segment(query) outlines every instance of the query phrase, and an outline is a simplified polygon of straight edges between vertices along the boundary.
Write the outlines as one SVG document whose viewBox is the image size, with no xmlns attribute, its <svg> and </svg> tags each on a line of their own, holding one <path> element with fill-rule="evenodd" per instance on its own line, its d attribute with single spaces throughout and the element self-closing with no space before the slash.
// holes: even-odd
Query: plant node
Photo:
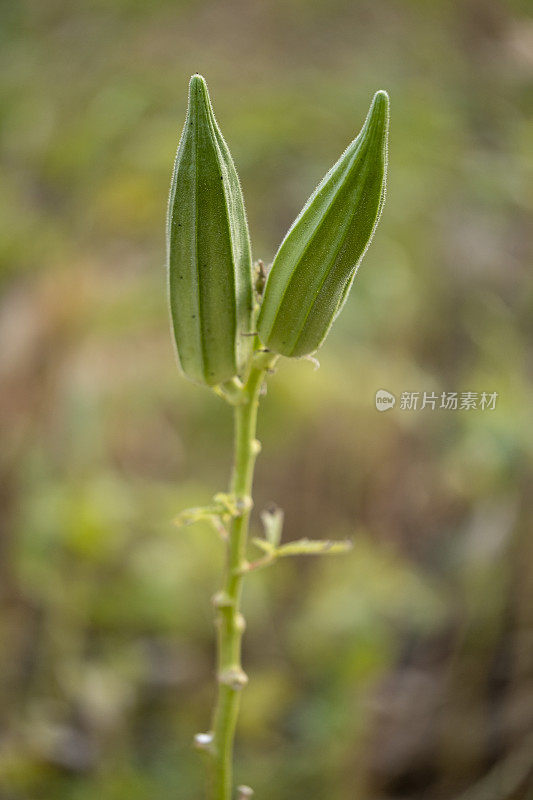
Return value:
<svg viewBox="0 0 533 800">
<path fill-rule="evenodd" d="M 213 733 L 210 731 L 205 733 L 199 733 L 194 736 L 194 745 L 198 750 L 205 751 L 209 753 L 213 753 Z"/>
<path fill-rule="evenodd" d="M 235 600 L 228 593 L 223 591 L 218 591 L 212 598 L 212 603 L 215 608 L 220 609 L 233 607 L 235 604 Z"/>
<path fill-rule="evenodd" d="M 235 691 L 238 691 L 244 688 L 248 682 L 248 677 L 244 671 L 239 666 L 234 666 L 220 672 L 218 675 L 218 681 L 220 684 L 228 686 Z"/>
</svg>

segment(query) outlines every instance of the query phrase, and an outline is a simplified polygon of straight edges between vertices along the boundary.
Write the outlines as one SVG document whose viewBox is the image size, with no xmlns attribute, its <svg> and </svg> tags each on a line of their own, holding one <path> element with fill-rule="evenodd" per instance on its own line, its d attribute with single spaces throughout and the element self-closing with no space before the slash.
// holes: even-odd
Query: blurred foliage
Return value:
<svg viewBox="0 0 533 800">
<path fill-rule="evenodd" d="M 0 560 L 0 799 L 10 800 L 145 800 L 202 797 L 201 765 L 189 742 L 208 723 L 213 691 L 213 632 L 211 602 L 222 564 L 222 547 L 207 527 L 175 530 L 170 521 L 182 507 L 203 503 L 226 483 L 232 422 L 222 402 L 179 377 L 171 349 L 164 288 L 164 214 L 171 164 L 184 116 L 188 75 L 204 73 L 242 180 L 256 257 L 271 260 L 278 242 L 313 187 L 359 128 L 373 90 L 386 87 L 392 98 L 389 192 L 385 215 L 347 305 L 322 352 L 320 371 L 305 362 L 283 365 L 270 384 L 259 430 L 264 445 L 257 472 L 257 509 L 274 499 L 286 512 L 285 538 L 354 537 L 354 551 L 343 558 L 286 560 L 247 581 L 245 664 L 252 679 L 243 699 L 237 777 L 254 787 L 259 798 L 527 800 L 533 790 L 533 604 L 531 367 L 533 155 L 533 20 L 526 0 L 381 0 L 264 0 L 260 4 L 241 0 L 23 0 L 0 3 L 0 137 L 4 167 L 0 186 L 1 338 Z M 378 388 L 401 391 L 497 391 L 495 411 L 375 411 L 374 394 Z"/>
</svg>

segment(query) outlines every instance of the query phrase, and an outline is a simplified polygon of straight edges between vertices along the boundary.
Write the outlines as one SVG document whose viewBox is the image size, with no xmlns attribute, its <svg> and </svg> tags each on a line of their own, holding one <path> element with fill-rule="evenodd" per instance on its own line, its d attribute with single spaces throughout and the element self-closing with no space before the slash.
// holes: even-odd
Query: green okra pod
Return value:
<svg viewBox="0 0 533 800">
<path fill-rule="evenodd" d="M 386 179 L 389 100 L 386 91 L 377 91 L 362 130 L 317 187 L 287 233 L 275 257 L 266 285 L 258 323 L 258 331 L 262 343 L 273 352 L 290 357 L 304 356 L 318 350 L 346 299 L 361 260 L 371 240 L 384 204 Z"/>
<path fill-rule="evenodd" d="M 198 74 L 190 79 L 188 111 L 175 162 L 170 192 L 167 221 L 167 250 L 169 299 L 172 324 L 179 362 L 184 373 L 194 381 L 212 386 L 241 375 L 246 367 L 252 343 L 250 334 L 252 328 L 253 298 L 251 251 L 242 193 L 232 158 L 215 119 L 205 80 Z"/>
</svg>

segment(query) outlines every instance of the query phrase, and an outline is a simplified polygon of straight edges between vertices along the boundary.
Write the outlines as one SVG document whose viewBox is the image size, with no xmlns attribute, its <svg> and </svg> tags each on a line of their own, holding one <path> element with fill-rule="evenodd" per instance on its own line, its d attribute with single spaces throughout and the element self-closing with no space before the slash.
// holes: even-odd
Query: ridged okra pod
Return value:
<svg viewBox="0 0 533 800">
<path fill-rule="evenodd" d="M 167 218 L 167 247 L 169 299 L 172 324 L 179 362 L 184 373 L 194 381 L 212 386 L 241 375 L 246 367 L 251 346 L 250 332 L 252 327 L 253 299 L 251 251 L 242 193 L 232 158 L 215 119 L 206 84 L 201 76 L 195 75 L 190 79 L 188 111 L 173 170 Z"/>
<path fill-rule="evenodd" d="M 276 255 L 267 281 L 258 323 L 259 336 L 263 344 L 275 353 L 290 357 L 304 356 L 318 350 L 346 299 L 361 260 L 370 242 L 379 219 L 385 198 L 389 104 L 387 92 L 377 91 L 362 130 L 317 187 L 287 233 Z"/>
</svg>

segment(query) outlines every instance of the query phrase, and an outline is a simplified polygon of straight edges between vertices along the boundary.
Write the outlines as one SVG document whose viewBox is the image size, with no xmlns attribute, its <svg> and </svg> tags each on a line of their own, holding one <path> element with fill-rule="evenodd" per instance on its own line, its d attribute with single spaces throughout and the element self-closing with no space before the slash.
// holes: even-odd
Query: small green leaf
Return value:
<svg viewBox="0 0 533 800">
<path fill-rule="evenodd" d="M 279 558 L 303 555 L 332 555 L 341 554 L 350 551 L 353 547 L 353 543 L 349 540 L 342 541 L 326 540 L 310 540 L 306 538 L 290 542 L 281 546 L 277 546 L 266 539 L 254 538 L 251 542 L 265 553 L 264 557 L 258 561 L 250 564 L 248 569 L 251 571 L 272 564 L 275 560 Z"/>
<path fill-rule="evenodd" d="M 209 505 L 189 508 L 182 511 L 175 517 L 173 521 L 178 527 L 182 527 L 190 525 L 200 521 L 207 521 L 214 525 L 218 532 L 222 532 L 221 528 L 232 519 L 240 516 L 251 509 L 252 503 L 251 498 L 247 497 L 240 497 L 233 494 L 225 493 L 217 493 L 213 498 L 213 503 Z"/>
<path fill-rule="evenodd" d="M 289 230 L 276 255 L 267 280 L 258 322 L 260 340 L 272 352 L 290 357 L 301 357 L 314 352 L 321 345 L 347 297 L 360 262 L 372 238 L 384 204 L 386 179 L 389 100 L 386 91 L 377 91 L 362 130 L 318 186 Z"/>
<path fill-rule="evenodd" d="M 300 555 L 311 555 L 338 554 L 347 552 L 351 550 L 353 546 L 352 542 L 348 540 L 343 541 L 321 540 L 311 540 L 304 538 L 304 539 L 293 541 L 281 546 L 275 551 L 276 557 L 282 557 Z"/>
<path fill-rule="evenodd" d="M 276 552 L 276 547 L 266 540 L 255 536 L 252 540 L 253 544 L 255 545 L 264 552 L 268 555 L 274 555 Z"/>
<path fill-rule="evenodd" d="M 261 513 L 261 519 L 264 529 L 266 541 L 274 548 L 278 547 L 281 537 L 284 515 L 283 510 L 276 506 L 272 506 Z"/>
<path fill-rule="evenodd" d="M 179 527 L 184 527 L 200 521 L 210 521 L 214 518 L 221 520 L 231 517 L 222 505 L 211 505 L 213 506 L 194 507 L 186 509 L 179 513 L 173 520 L 174 524 Z"/>
</svg>

